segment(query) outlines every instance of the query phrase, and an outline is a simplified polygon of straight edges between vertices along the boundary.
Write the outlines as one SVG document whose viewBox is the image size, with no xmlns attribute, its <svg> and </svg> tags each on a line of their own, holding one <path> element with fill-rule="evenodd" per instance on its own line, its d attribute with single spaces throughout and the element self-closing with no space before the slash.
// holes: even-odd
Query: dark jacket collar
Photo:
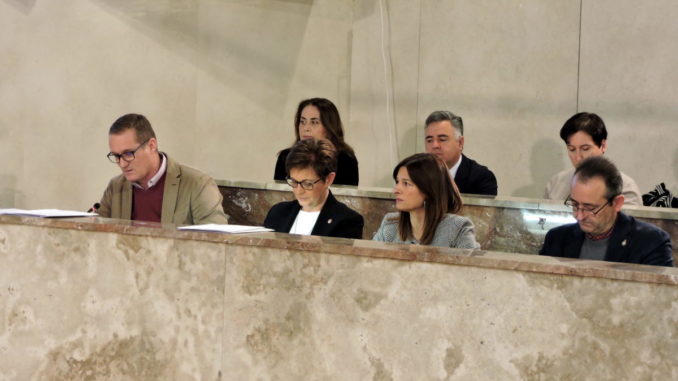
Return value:
<svg viewBox="0 0 678 381">
<path fill-rule="evenodd" d="M 329 231 L 327 229 L 330 225 L 335 214 L 336 207 L 338 202 L 330 191 L 328 195 L 327 199 L 321 210 L 315 225 L 312 232 L 313 235 L 326 235 Z"/>
<path fill-rule="evenodd" d="M 630 234 L 634 231 L 635 219 L 621 212 L 618 212 L 617 219 L 611 236 L 609 240 L 605 258 L 605 261 L 622 262 L 622 259 L 628 257 L 626 252 L 629 248 L 627 240 Z"/>
<path fill-rule="evenodd" d="M 470 163 L 468 157 L 467 159 L 463 153 L 462 153 L 460 157 L 460 162 L 459 166 L 455 175 L 455 182 L 458 179 L 462 180 L 467 178 L 470 170 Z"/>
<path fill-rule="evenodd" d="M 621 212 L 618 212 L 613 231 L 609 239 L 605 257 L 605 261 L 621 262 L 626 255 L 626 250 L 628 249 L 627 240 L 629 235 L 633 230 L 635 220 Z M 579 258 L 580 252 L 585 239 L 585 234 L 581 229 L 577 222 L 575 227 L 568 238 L 563 251 L 566 257 L 575 258 Z"/>
<path fill-rule="evenodd" d="M 311 235 L 320 235 L 323 231 L 324 224 L 318 223 L 325 220 L 331 216 L 338 202 L 333 195 L 331 191 L 329 191 L 328 196 L 321 210 L 315 225 L 312 231 Z M 287 219 L 283 227 L 283 231 L 288 231 L 291 229 L 298 214 L 301 209 L 301 205 L 295 201 L 295 207 L 292 213 L 289 214 Z"/>
</svg>

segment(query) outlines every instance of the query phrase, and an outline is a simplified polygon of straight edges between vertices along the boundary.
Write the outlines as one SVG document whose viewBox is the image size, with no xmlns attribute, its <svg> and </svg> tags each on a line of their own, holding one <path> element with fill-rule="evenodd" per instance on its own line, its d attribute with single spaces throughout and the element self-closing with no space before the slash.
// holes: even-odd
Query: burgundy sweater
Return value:
<svg viewBox="0 0 678 381">
<path fill-rule="evenodd" d="M 155 222 L 160 222 L 161 220 L 162 206 L 166 172 L 165 173 L 154 186 L 146 190 L 133 186 L 132 215 L 132 220 L 139 220 Z"/>
</svg>

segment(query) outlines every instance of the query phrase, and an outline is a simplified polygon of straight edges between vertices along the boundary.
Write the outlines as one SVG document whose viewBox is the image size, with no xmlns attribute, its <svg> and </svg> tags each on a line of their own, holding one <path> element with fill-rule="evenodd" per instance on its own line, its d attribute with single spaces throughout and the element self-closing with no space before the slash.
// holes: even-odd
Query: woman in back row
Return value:
<svg viewBox="0 0 678 381">
<path fill-rule="evenodd" d="M 457 215 L 462 209 L 461 196 L 451 180 L 446 166 L 442 160 L 431 154 L 421 153 L 405 158 L 394 168 L 393 175 L 395 183 L 393 192 L 396 198 L 396 208 L 399 213 L 388 213 L 384 218 L 379 229 L 373 239 L 377 241 L 418 244 L 445 247 L 476 249 L 480 247 L 475 238 L 473 224 L 468 218 Z"/>
<path fill-rule="evenodd" d="M 296 138 L 295 143 L 301 140 L 310 139 L 328 139 L 333 145 L 337 152 L 337 166 L 334 184 L 339 185 L 358 185 L 359 180 L 358 163 L 354 151 L 344 140 L 343 127 L 339 113 L 335 105 L 326 98 L 312 98 L 301 101 L 298 106 L 294 121 Z M 290 151 L 290 147 L 279 152 L 274 174 L 274 180 L 285 180 L 287 175 L 285 165 L 286 158 Z"/>
</svg>

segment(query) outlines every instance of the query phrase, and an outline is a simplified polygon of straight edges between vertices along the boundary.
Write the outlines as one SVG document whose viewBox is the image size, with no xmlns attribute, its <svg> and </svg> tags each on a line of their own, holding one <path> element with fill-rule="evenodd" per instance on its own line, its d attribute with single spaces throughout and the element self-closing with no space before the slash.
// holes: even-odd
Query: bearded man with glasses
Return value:
<svg viewBox="0 0 678 381">
<path fill-rule="evenodd" d="M 166 154 L 158 150 L 158 143 L 154 132 L 147 118 L 139 114 L 127 114 L 117 119 L 109 129 L 109 148 L 108 159 L 120 168 L 122 174 L 111 179 L 96 212 L 103 217 L 189 225 L 210 223 L 227 224 L 227 218 L 223 210 L 221 193 L 211 177 L 197 170 L 176 162 Z"/>
<path fill-rule="evenodd" d="M 264 226 L 283 233 L 337 237 L 361 239 L 364 224 L 364 220 L 362 216 L 344 204 L 336 200 L 329 189 L 336 177 L 337 163 L 337 153 L 331 142 L 323 139 L 317 140 L 312 138 L 298 141 L 291 149 L 285 160 L 285 166 L 287 175 L 286 180 L 292 190 L 296 200 L 276 204 L 269 211 L 264 222 Z"/>
<path fill-rule="evenodd" d="M 547 234 L 540 255 L 587 259 L 673 267 L 672 248 L 670 237 L 666 232 L 653 225 L 638 220 L 621 212 L 624 201 L 622 178 L 619 171 L 612 162 L 601 156 L 586 158 L 578 166 L 570 183 L 570 195 L 564 203 L 571 208 L 577 223 L 560 226 L 550 230 Z"/>
</svg>

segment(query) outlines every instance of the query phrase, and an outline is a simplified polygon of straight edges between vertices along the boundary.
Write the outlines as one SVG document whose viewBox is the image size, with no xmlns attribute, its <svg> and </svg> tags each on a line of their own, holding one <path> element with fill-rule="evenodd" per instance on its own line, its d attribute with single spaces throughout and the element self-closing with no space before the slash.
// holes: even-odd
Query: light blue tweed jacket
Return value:
<svg viewBox="0 0 678 381">
<path fill-rule="evenodd" d="M 468 218 L 452 214 L 446 214 L 437 227 L 432 242 L 428 245 L 433 246 L 472 249 L 480 248 L 479 244 L 475 239 L 473 223 Z M 386 214 L 379 229 L 373 238 L 374 241 L 390 242 L 397 243 L 405 243 L 420 244 L 417 240 L 413 239 L 405 241 L 401 240 L 398 233 L 398 224 L 399 212 Z"/>
</svg>

